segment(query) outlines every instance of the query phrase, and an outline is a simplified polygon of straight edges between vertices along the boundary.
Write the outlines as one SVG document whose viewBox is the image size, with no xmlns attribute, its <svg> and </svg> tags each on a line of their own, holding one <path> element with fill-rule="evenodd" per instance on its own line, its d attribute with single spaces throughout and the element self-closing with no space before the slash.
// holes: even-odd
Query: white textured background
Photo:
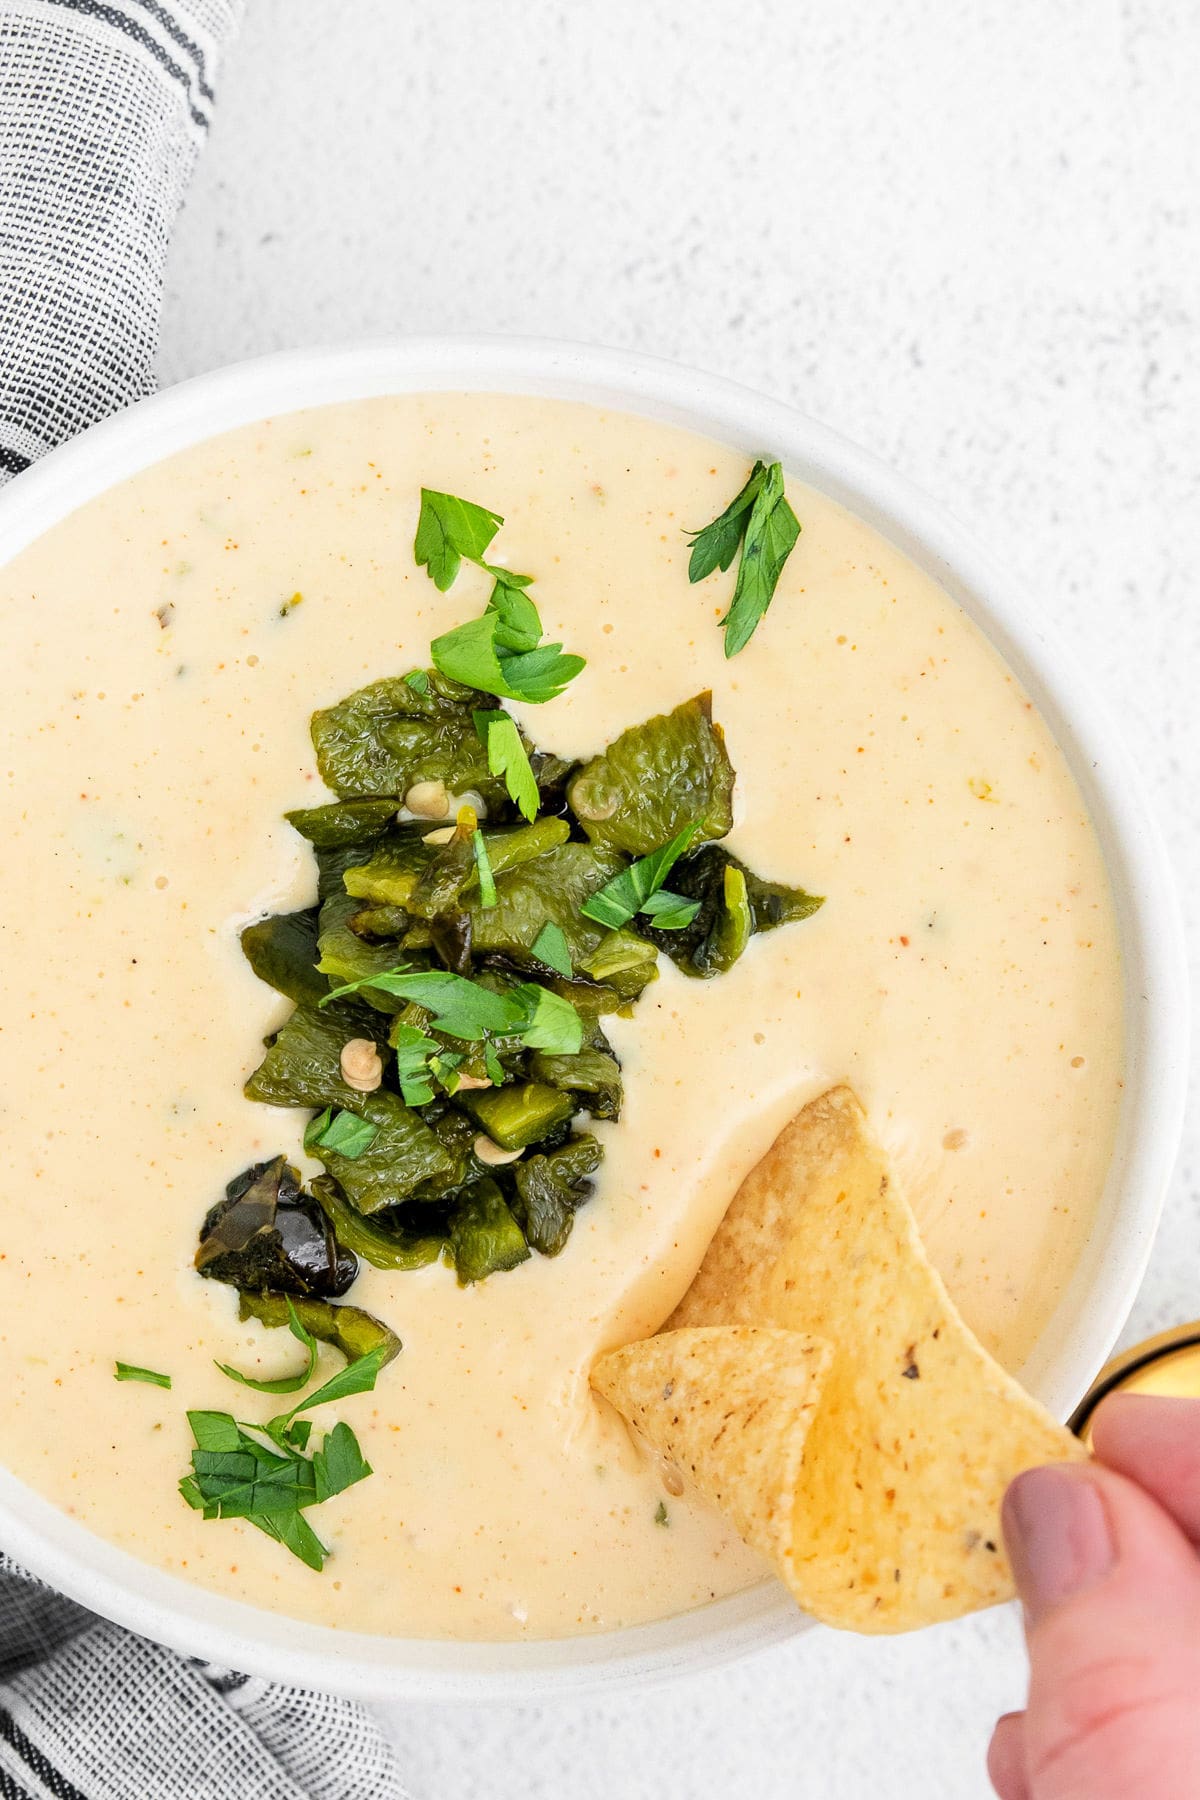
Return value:
<svg viewBox="0 0 1200 1800">
<path fill-rule="evenodd" d="M 259 350 L 365 334 L 485 329 L 558 335 L 656 351 L 775 391 L 880 452 L 964 518 L 1021 573 L 1124 719 L 1169 840 L 1187 903 L 1200 878 L 1200 330 L 1200 5 L 1186 0 L 253 0 L 247 29 L 229 64 L 213 140 L 178 234 L 166 313 L 161 375 L 168 381 Z M 823 1632 L 730 1670 L 606 1704 L 392 1714 L 418 1800 L 972 1800 L 989 1792 L 981 1764 L 991 1720 L 1022 1691 L 1018 1621 L 1007 1611 L 899 1641 L 861 1642 Z M 1186 1140 L 1157 1254 L 1129 1335 L 1200 1314 L 1200 1130 Z"/>
</svg>

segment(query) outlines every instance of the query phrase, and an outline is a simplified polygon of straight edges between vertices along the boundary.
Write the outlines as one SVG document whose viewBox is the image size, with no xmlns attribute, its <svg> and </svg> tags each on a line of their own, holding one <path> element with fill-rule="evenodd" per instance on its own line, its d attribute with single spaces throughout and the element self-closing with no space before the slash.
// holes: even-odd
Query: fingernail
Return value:
<svg viewBox="0 0 1200 1800">
<path fill-rule="evenodd" d="M 1084 1474 L 1053 1467 L 1040 1467 L 1021 1474 L 1008 1488 L 1001 1511 L 1004 1537 L 1030 1625 L 1052 1608 L 1104 1578 L 1114 1562 L 1115 1552 L 1106 1509 L 1096 1485 Z"/>
</svg>

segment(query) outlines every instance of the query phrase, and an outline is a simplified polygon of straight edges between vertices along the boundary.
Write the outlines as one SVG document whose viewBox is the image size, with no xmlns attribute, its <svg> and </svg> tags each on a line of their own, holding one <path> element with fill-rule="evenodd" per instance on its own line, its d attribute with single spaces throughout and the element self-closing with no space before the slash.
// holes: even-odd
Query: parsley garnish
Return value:
<svg viewBox="0 0 1200 1800">
<path fill-rule="evenodd" d="M 513 1002 L 521 1007 L 523 1015 L 514 1032 L 527 1048 L 542 1050 L 551 1054 L 577 1054 L 582 1044 L 582 1021 L 574 1006 L 563 997 L 535 983 L 523 983 L 510 991 Z"/>
<path fill-rule="evenodd" d="M 356 1160 L 371 1146 L 378 1134 L 378 1126 L 347 1110 L 336 1110 L 328 1106 L 325 1111 L 311 1121 L 304 1134 L 304 1148 L 329 1150 L 350 1160 Z"/>
<path fill-rule="evenodd" d="M 669 1516 L 664 1502 L 660 1498 L 654 1516 L 654 1520 L 655 1524 L 663 1527 L 669 1526 Z"/>
<path fill-rule="evenodd" d="M 283 1423 L 288 1428 L 298 1413 L 308 1411 L 317 1406 L 373 1390 L 380 1370 L 395 1352 L 395 1340 L 390 1344 L 384 1342 L 348 1363 L 317 1390 L 284 1416 Z M 282 1421 L 271 1420 L 266 1428 L 268 1432 Z"/>
<path fill-rule="evenodd" d="M 562 976 L 569 978 L 573 975 L 573 967 L 565 935 L 559 926 L 547 919 L 532 946 L 532 955 Z"/>
<path fill-rule="evenodd" d="M 413 1107 L 424 1105 L 434 1100 L 434 1091 L 429 1076 L 431 1059 L 442 1049 L 438 1041 L 414 1026 L 398 1023 L 393 1027 L 397 1072 L 402 1094 L 406 1104 Z"/>
<path fill-rule="evenodd" d="M 717 569 L 728 570 L 740 545 L 741 555 L 732 600 L 724 621 L 726 658 L 731 657 L 743 648 L 768 610 L 784 565 L 800 534 L 801 526 L 785 496 L 782 464 L 757 461 L 744 487 L 717 520 L 691 535 L 692 550 L 689 565 L 689 580 L 695 584 Z"/>
<path fill-rule="evenodd" d="M 317 1341 L 300 1320 L 290 1296 L 287 1301 L 289 1316 L 289 1330 L 307 1350 L 306 1367 L 296 1374 L 271 1380 L 260 1380 L 243 1374 L 231 1366 L 217 1361 L 216 1366 L 229 1378 L 259 1392 L 270 1394 L 286 1394 L 297 1392 L 310 1381 L 316 1368 L 318 1353 Z"/>
<path fill-rule="evenodd" d="M 421 487 L 419 518 L 414 543 L 414 555 L 418 566 L 425 566 L 439 591 L 446 591 L 456 579 L 462 558 L 480 563 L 503 520 L 502 516 L 488 509 L 446 493 Z"/>
<path fill-rule="evenodd" d="M 480 890 L 480 904 L 482 909 L 491 909 L 497 905 L 497 890 L 485 839 L 482 831 L 477 826 L 472 835 L 472 846 Z"/>
<path fill-rule="evenodd" d="M 429 1058 L 429 1068 L 447 1094 L 452 1095 L 457 1092 L 460 1082 L 457 1072 L 465 1058 L 463 1054 L 438 1049 L 438 1053 Z"/>
<path fill-rule="evenodd" d="M 465 558 L 492 575 L 495 584 L 484 614 L 433 640 L 431 658 L 442 674 L 484 693 L 539 704 L 555 698 L 585 665 L 581 657 L 561 654 L 562 644 L 541 645 L 542 623 L 536 607 L 525 591 L 533 578 L 488 563 L 484 556 L 503 520 L 501 515 L 458 497 L 423 488 L 414 552 L 418 566 L 424 566 L 442 592 L 451 586 Z"/>
<path fill-rule="evenodd" d="M 266 1427 L 241 1425 L 227 1413 L 188 1412 L 193 1434 L 192 1473 L 180 1482 L 181 1497 L 207 1519 L 241 1517 L 281 1543 L 318 1573 L 330 1553 L 302 1516 L 303 1512 L 371 1474 L 352 1430 L 344 1424 L 337 1424 L 310 1458 L 303 1449 L 309 1434 L 294 1429 L 265 1443 L 255 1433 L 266 1434 Z"/>
<path fill-rule="evenodd" d="M 135 1365 L 130 1365 L 119 1360 L 115 1362 L 114 1375 L 117 1381 L 137 1381 L 168 1389 L 172 1388 L 172 1378 L 168 1375 Z"/>
<path fill-rule="evenodd" d="M 241 1517 L 281 1543 L 317 1572 L 321 1570 L 329 1553 L 301 1514 L 367 1477 L 372 1472 L 349 1425 L 337 1423 L 310 1457 L 307 1450 L 313 1424 L 297 1415 L 319 1405 L 372 1389 L 389 1350 L 383 1344 L 351 1363 L 291 1411 L 260 1425 L 236 1421 L 228 1412 L 192 1411 L 187 1414 L 193 1432 L 192 1473 L 179 1482 L 182 1498 L 207 1518 Z"/>
<path fill-rule="evenodd" d="M 412 971 L 408 965 L 400 964 L 396 968 L 338 987 L 320 1001 L 321 1006 L 367 986 L 420 1004 L 433 1014 L 432 1027 L 450 1036 L 477 1041 L 489 1033 L 507 1033 L 514 1015 L 508 998 L 464 977 L 442 970 Z"/>
<path fill-rule="evenodd" d="M 638 859 L 589 898 L 580 909 L 583 915 L 604 926 L 619 930 L 641 911 L 653 915 L 655 924 L 661 929 L 679 929 L 691 922 L 699 910 L 701 902 L 688 900 L 663 890 L 662 885 L 674 864 L 688 847 L 700 826 L 694 821 L 667 843 L 645 857 Z"/>
<path fill-rule="evenodd" d="M 503 776 L 509 795 L 526 819 L 532 823 L 537 815 L 540 797 L 527 752 L 515 721 L 504 710 L 496 710 L 474 712 L 476 731 L 487 750 L 489 771 L 494 775 Z"/>
<path fill-rule="evenodd" d="M 766 466 L 760 461 L 756 461 L 747 482 L 722 514 L 703 529 L 688 534 L 692 547 L 688 571 L 689 581 L 694 584 L 704 579 L 716 569 L 726 571 L 731 565 L 745 534 L 748 518 L 762 484 Z"/>
<path fill-rule="evenodd" d="M 654 926 L 660 930 L 681 930 L 691 924 L 700 910 L 701 902 L 683 897 L 664 888 L 652 894 L 640 910 L 651 919 Z"/>
<path fill-rule="evenodd" d="M 442 674 L 484 693 L 527 703 L 543 703 L 556 698 L 585 665 L 584 660 L 576 655 L 562 655 L 562 644 L 541 645 L 536 643 L 524 653 L 505 649 L 501 641 L 500 615 L 491 602 L 483 615 L 435 639 L 431 645 L 431 658 Z"/>
<path fill-rule="evenodd" d="M 574 1055 L 582 1044 L 582 1021 L 570 1001 L 534 983 L 520 983 L 501 994 L 449 971 L 413 971 L 401 964 L 396 969 L 372 975 L 334 990 L 321 1001 L 321 1005 L 367 986 L 417 1003 L 433 1014 L 431 1029 L 452 1037 L 478 1042 L 493 1037 L 516 1037 L 527 1047 Z"/>
<path fill-rule="evenodd" d="M 525 591 L 531 584 L 533 578 L 484 564 L 485 568 L 496 578 L 487 610 L 496 615 L 495 638 L 500 650 L 522 653 L 532 651 L 539 643 L 542 633 L 541 621 L 535 605 Z"/>
</svg>

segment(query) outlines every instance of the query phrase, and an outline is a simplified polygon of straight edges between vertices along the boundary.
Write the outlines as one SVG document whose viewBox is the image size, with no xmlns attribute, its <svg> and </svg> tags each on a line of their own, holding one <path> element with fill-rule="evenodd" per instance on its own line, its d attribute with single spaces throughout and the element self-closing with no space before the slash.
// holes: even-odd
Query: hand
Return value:
<svg viewBox="0 0 1200 1800">
<path fill-rule="evenodd" d="M 1093 1433 L 1097 1462 L 1032 1469 L 1011 1484 L 1003 1508 L 1004 1534 L 1024 1606 L 1031 1671 L 1027 1709 L 1000 1719 L 989 1748 L 988 1771 L 1000 1800 L 1199 1800 L 1200 1783 L 1200 1400 L 1114 1395 L 1097 1410 Z"/>
</svg>

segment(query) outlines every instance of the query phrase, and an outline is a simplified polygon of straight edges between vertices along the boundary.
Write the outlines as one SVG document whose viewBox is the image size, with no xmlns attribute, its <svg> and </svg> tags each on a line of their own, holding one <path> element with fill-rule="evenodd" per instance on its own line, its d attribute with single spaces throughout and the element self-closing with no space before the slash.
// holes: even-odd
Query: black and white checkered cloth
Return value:
<svg viewBox="0 0 1200 1800">
<path fill-rule="evenodd" d="M 219 60 L 238 23 L 243 0 L 0 0 L 0 480 L 18 473 L 48 448 L 152 390 L 166 256 L 173 224 L 209 125 Z"/>
<path fill-rule="evenodd" d="M 33 459 L 87 425 L 152 391 L 165 263 L 171 229 L 207 130 L 220 54 L 235 31 L 243 0 L 0 0 L 0 482 L 18 475 Z M 327 1695 L 274 1685 L 182 1657 L 83 1611 L 0 1557 L 0 1800 L 403 1800 L 393 1752 L 362 1708 Z"/>
</svg>

